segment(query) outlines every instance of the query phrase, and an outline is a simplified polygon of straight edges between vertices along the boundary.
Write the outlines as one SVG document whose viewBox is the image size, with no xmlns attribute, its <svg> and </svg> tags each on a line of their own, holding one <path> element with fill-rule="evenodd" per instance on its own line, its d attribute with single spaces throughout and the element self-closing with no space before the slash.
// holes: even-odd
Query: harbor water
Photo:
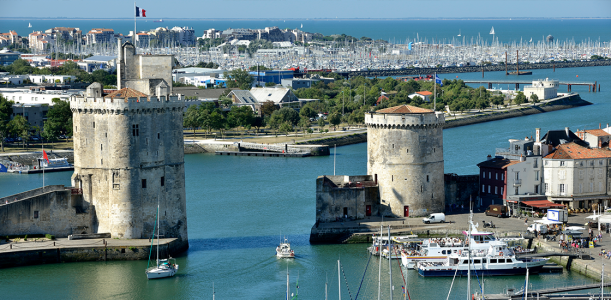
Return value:
<svg viewBox="0 0 611 300">
<path fill-rule="evenodd" d="M 218 156 L 207 154 L 185 155 L 186 182 L 190 249 L 177 260 L 181 268 L 175 278 L 148 281 L 144 273 L 147 261 L 67 263 L 24 267 L 0 270 L 0 291 L 3 299 L 40 298 L 51 299 L 140 299 L 163 298 L 187 299 L 196 298 L 211 299 L 214 283 L 216 299 L 281 299 L 285 297 L 287 266 L 290 273 L 290 291 L 295 294 L 298 279 L 299 295 L 302 299 L 324 299 L 326 281 L 329 299 L 338 299 L 338 281 L 337 260 L 341 261 L 342 298 L 373 299 L 377 297 L 379 261 L 375 256 L 369 260 L 366 244 L 336 245 L 309 245 L 309 231 L 315 220 L 315 180 L 318 175 L 333 174 L 333 156 L 296 158 Z M 534 135 L 534 128 L 539 127 L 544 131 L 568 127 L 572 130 L 598 128 L 599 123 L 611 123 L 611 67 L 535 70 L 532 76 L 521 76 L 520 81 L 547 77 L 561 80 L 598 81 L 601 85 L 601 93 L 588 93 L 587 87 L 572 87 L 594 105 L 444 130 L 445 173 L 474 174 L 478 172 L 476 165 L 497 148 L 506 147 L 508 139 Z M 401 273 L 397 261 L 393 261 L 394 299 L 402 298 L 401 287 L 405 276 L 411 299 L 446 299 L 452 278 L 422 278 L 413 270 Z M 337 148 L 337 174 L 366 174 L 366 143 Z M 42 183 L 42 174 L 24 175 L 0 173 L 0 197 L 39 187 Z M 562 274 L 531 275 L 531 289 L 572 284 L 591 283 L 591 279 L 566 271 Z M 472 278 L 472 292 L 479 291 L 482 284 L 487 293 L 500 293 L 507 288 L 521 288 L 524 284 L 524 276 L 484 278 L 485 283 L 478 277 Z M 274 249 L 285 235 L 290 240 L 297 256 L 294 260 L 276 260 Z M 45 183 L 70 185 L 71 172 L 45 174 Z M 467 278 L 456 278 L 450 299 L 465 299 Z M 382 260 L 382 297 L 387 300 L 390 292 L 387 260 Z M 444 78 L 480 79 L 482 73 L 442 74 Z M 495 80 L 517 78 L 498 72 L 485 74 L 485 78 Z"/>
</svg>

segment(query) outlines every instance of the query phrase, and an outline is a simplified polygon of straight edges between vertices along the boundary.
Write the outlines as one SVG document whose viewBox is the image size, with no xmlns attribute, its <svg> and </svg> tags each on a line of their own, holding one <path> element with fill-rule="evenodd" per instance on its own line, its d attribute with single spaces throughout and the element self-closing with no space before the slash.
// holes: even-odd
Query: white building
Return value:
<svg viewBox="0 0 611 300">
<path fill-rule="evenodd" d="M 27 75 L 29 76 L 29 80 L 33 83 L 60 83 L 62 84 L 67 83 L 74 82 L 76 78 L 76 76 L 68 75 Z"/>
<path fill-rule="evenodd" d="M 599 128 L 599 129 L 577 131 L 577 136 L 588 144 L 592 148 L 609 148 L 611 139 L 610 127 L 607 124 L 607 128 L 603 129 Z"/>
<path fill-rule="evenodd" d="M 17 85 L 24 83 L 24 80 L 29 78 L 29 76 L 27 75 L 10 75 L 6 74 L 8 75 L 0 75 L 0 84 L 8 84 L 6 83 Z"/>
<path fill-rule="evenodd" d="M 531 86 L 524 86 L 524 92 L 525 96 L 530 99 L 531 94 L 536 94 L 539 100 L 542 100 L 556 98 L 558 94 L 559 80 L 551 80 L 547 78 L 544 80 L 541 79 L 533 81 Z"/>
<path fill-rule="evenodd" d="M 567 143 L 558 146 L 555 151 L 547 155 L 543 159 L 544 175 L 544 191 L 548 199 L 556 203 L 561 203 L 566 205 L 570 208 L 590 208 L 592 203 L 598 203 L 608 207 L 611 199 L 611 151 L 607 149 L 592 149 L 581 146 L 575 143 Z"/>
<path fill-rule="evenodd" d="M 212 29 L 205 30 L 203 35 L 202 38 L 203 39 L 212 39 L 221 38 L 222 31 L 211 28 Z"/>
<path fill-rule="evenodd" d="M 112 29 L 100 28 L 92 28 L 86 35 L 86 43 L 89 45 L 100 43 L 109 43 L 114 42 L 114 30 Z"/>
<path fill-rule="evenodd" d="M 195 31 L 191 28 L 185 27 L 181 27 L 175 26 L 177 27 L 173 27 L 170 31 L 175 32 L 177 33 L 178 41 L 181 45 L 186 46 L 194 46 L 196 41 L 195 35 Z"/>
<path fill-rule="evenodd" d="M 53 105 L 52 98 L 60 98 L 61 100 L 68 101 L 70 96 L 76 94 L 83 91 L 77 90 L 44 90 L 44 87 L 33 87 L 30 89 L 20 89 L 4 88 L 0 88 L 0 92 L 7 100 L 15 102 L 15 104 L 23 104 L 27 105 L 36 104 L 42 104 Z"/>
</svg>

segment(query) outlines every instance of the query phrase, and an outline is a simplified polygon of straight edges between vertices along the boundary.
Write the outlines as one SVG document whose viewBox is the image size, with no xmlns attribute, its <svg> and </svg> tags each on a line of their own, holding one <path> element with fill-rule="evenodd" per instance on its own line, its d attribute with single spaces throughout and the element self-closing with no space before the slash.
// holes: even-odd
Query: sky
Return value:
<svg viewBox="0 0 611 300">
<path fill-rule="evenodd" d="M 611 0 L 436 0 L 215 0 L 196 0 L 192 1 L 178 0 L 140 0 L 137 5 L 147 11 L 147 18 L 200 18 L 204 19 L 233 18 L 263 19 L 274 18 L 282 19 L 323 18 L 483 18 L 487 17 L 498 18 L 513 18 L 596 17 L 611 18 Z M 118 0 L 108 0 L 102 1 L 90 0 L 0 0 L 0 18 L 14 17 L 39 18 L 59 17 L 74 18 L 132 18 L 134 9 L 132 1 Z"/>
</svg>

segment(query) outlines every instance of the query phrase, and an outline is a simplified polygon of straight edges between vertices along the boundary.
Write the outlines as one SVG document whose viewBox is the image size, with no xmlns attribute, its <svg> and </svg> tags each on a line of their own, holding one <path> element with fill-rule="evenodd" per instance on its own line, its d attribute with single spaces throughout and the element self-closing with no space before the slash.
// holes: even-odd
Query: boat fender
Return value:
<svg viewBox="0 0 611 300">
<path fill-rule="evenodd" d="M 459 255 L 463 254 L 462 253 L 462 250 L 459 250 Z"/>
</svg>

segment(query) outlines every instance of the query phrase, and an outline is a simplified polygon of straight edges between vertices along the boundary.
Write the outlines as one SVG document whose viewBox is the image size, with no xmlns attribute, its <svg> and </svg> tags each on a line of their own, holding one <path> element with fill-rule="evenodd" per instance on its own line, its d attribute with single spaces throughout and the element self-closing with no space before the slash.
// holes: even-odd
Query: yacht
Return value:
<svg viewBox="0 0 611 300">
<path fill-rule="evenodd" d="M 175 275 L 179 267 L 176 263 L 175 259 L 171 257 L 167 259 L 163 259 L 159 260 L 157 265 L 151 268 L 147 269 L 146 274 L 148 279 L 155 279 L 162 278 L 171 277 Z"/>
<path fill-rule="evenodd" d="M 416 267 L 420 275 L 424 277 L 440 277 L 457 275 L 462 276 L 468 275 L 470 258 L 470 267 L 473 272 L 480 276 L 525 275 L 528 269 L 529 273 L 534 274 L 538 274 L 549 259 L 550 258 L 516 258 L 514 251 L 507 247 L 506 243 L 498 241 L 489 242 L 487 250 L 471 249 L 471 256 L 469 257 L 469 250 L 461 251 L 449 255 L 444 262 L 419 262 Z"/>
<path fill-rule="evenodd" d="M 291 248 L 290 244 L 286 238 L 284 238 L 284 242 L 281 242 L 279 246 L 276 249 L 276 256 L 279 258 L 293 258 L 295 257 L 294 252 Z"/>
</svg>

